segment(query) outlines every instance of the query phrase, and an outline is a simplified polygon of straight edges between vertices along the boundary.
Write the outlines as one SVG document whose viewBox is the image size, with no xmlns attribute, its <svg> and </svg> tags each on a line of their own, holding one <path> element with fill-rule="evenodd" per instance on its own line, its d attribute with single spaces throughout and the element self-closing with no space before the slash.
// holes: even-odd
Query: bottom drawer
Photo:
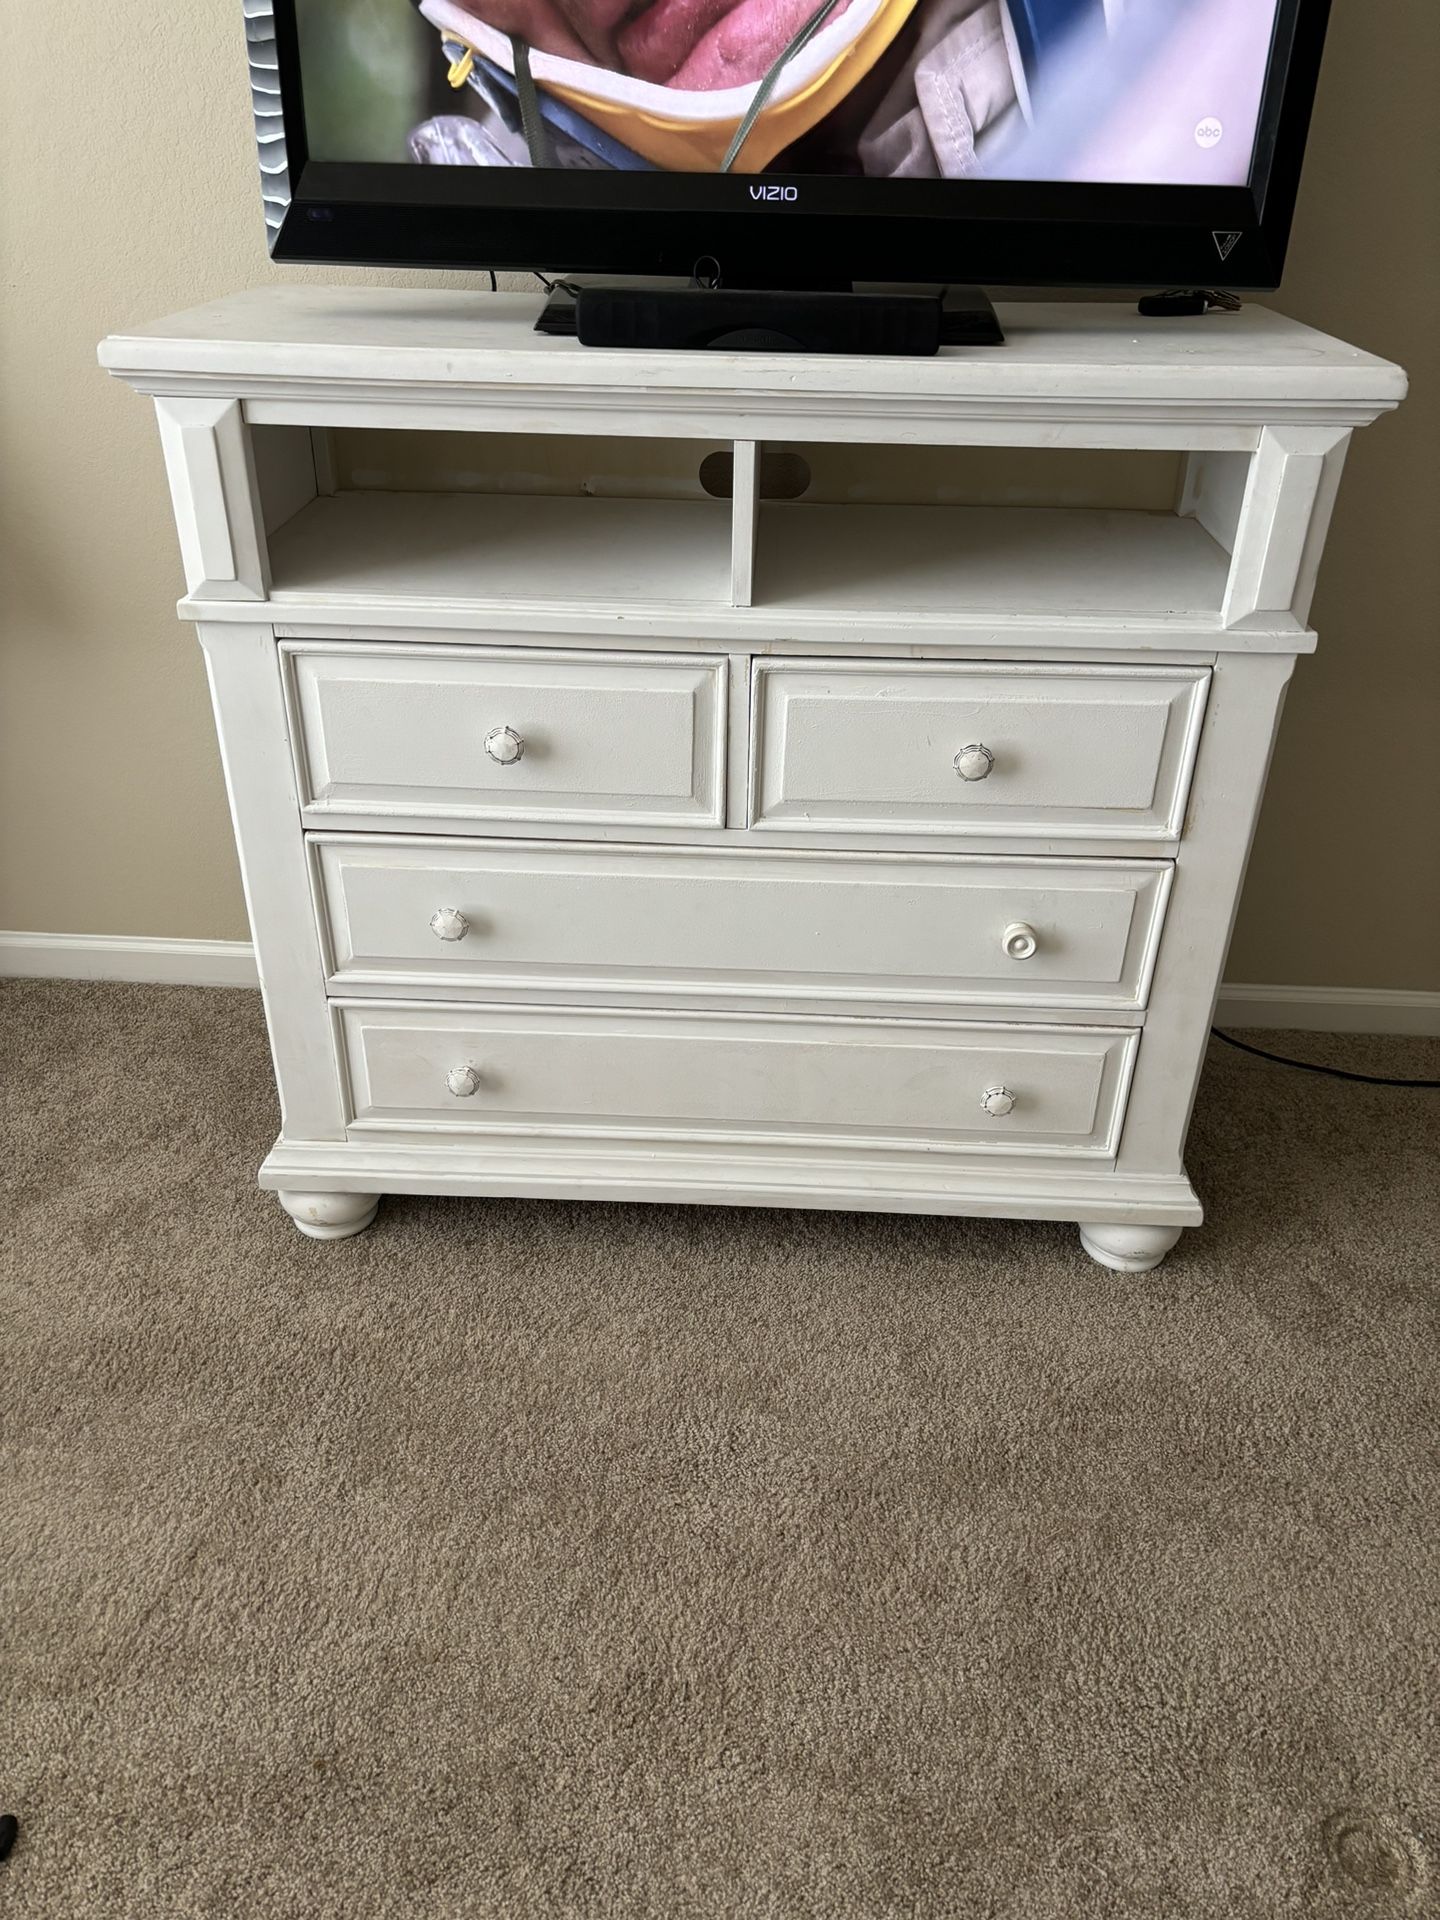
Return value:
<svg viewBox="0 0 1440 1920">
<path fill-rule="evenodd" d="M 464 1137 L 496 1132 L 837 1142 L 1004 1153 L 1114 1155 L 1139 1034 L 1127 1030 L 741 1015 L 436 1006 L 412 1007 L 371 1002 L 338 1007 L 356 1130 L 451 1132 Z"/>
</svg>

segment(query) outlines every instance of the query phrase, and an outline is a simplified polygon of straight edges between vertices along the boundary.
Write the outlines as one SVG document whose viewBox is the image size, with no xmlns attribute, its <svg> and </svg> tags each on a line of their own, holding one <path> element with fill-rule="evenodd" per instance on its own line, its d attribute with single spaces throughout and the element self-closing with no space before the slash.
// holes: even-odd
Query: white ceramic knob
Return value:
<svg viewBox="0 0 1440 1920">
<path fill-rule="evenodd" d="M 458 1098 L 472 1097 L 478 1090 L 481 1083 L 480 1074 L 473 1066 L 465 1065 L 451 1068 L 446 1076 L 447 1088 L 452 1095 Z"/>
<path fill-rule="evenodd" d="M 1015 1107 L 1015 1095 L 1003 1085 L 986 1089 L 982 1096 L 981 1104 L 983 1109 L 987 1114 L 998 1117 L 1008 1115 Z"/>
<path fill-rule="evenodd" d="M 446 907 L 437 910 L 430 920 L 429 925 L 436 937 L 445 942 L 455 942 L 463 939 L 470 930 L 470 923 L 464 913 L 454 907 Z"/>
<path fill-rule="evenodd" d="M 955 769 L 961 779 L 967 781 L 979 781 L 988 777 L 993 768 L 995 756 L 989 748 L 978 742 L 963 747 L 956 755 L 954 761 Z"/>
<path fill-rule="evenodd" d="M 1027 923 L 1012 923 L 1006 927 L 1002 936 L 1002 944 L 1005 955 L 1014 960 L 1025 960 L 1033 956 L 1038 947 L 1038 937 L 1034 928 Z"/>
<path fill-rule="evenodd" d="M 507 725 L 493 729 L 484 739 L 484 748 L 488 756 L 498 764 L 507 766 L 518 763 L 524 756 L 525 744 L 521 736 Z"/>
</svg>

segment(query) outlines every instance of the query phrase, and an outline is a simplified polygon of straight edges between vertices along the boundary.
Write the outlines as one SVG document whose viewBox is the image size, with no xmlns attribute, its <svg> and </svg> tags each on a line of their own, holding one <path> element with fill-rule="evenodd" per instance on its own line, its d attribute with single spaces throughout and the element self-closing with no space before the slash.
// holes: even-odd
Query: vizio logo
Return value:
<svg viewBox="0 0 1440 1920">
<path fill-rule="evenodd" d="M 755 201 L 778 202 L 795 202 L 798 198 L 798 189 L 793 186 L 751 184 L 748 189 L 749 197 Z"/>
</svg>

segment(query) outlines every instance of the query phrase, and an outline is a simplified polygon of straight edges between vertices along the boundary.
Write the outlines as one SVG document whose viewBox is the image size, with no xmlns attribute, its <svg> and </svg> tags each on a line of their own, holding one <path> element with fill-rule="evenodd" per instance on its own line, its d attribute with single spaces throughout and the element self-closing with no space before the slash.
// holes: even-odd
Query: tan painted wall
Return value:
<svg viewBox="0 0 1440 1920">
<path fill-rule="evenodd" d="M 4 258 L 0 472 L 3 632 L 0 666 L 0 927 L 45 931 L 243 938 L 246 928 L 198 650 L 172 611 L 181 584 L 156 433 L 148 406 L 96 369 L 94 346 L 103 333 L 285 274 L 265 262 L 237 0 L 210 0 L 191 8 L 134 0 L 119 12 L 80 0 L 65 10 L 63 34 L 47 0 L 9 0 L 0 23 L 0 247 Z M 1345 986 L 1440 988 L 1440 923 L 1436 879 L 1440 498 L 1433 450 L 1440 431 L 1440 228 L 1434 204 L 1430 90 L 1440 65 L 1440 11 L 1431 0 L 1390 0 L 1383 35 L 1361 0 L 1338 0 L 1283 307 L 1409 366 L 1415 391 L 1403 414 L 1357 437 L 1315 609 L 1323 651 L 1299 669 L 1229 974 L 1239 980 Z M 104 47 L 104 63 L 68 61 L 70 50 Z M 440 276 L 368 275 L 435 285 Z"/>
</svg>

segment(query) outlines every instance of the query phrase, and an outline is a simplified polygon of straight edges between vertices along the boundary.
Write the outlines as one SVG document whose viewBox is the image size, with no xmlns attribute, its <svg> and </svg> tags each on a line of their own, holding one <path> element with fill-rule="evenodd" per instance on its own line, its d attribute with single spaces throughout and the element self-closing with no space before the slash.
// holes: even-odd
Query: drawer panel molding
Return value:
<svg viewBox="0 0 1440 1920">
<path fill-rule="evenodd" d="M 1131 1030 L 705 1014 L 490 1007 L 411 1006 L 343 1004 L 338 1012 L 356 1130 L 416 1131 L 459 1138 L 537 1130 L 545 1134 L 831 1143 L 985 1154 L 1114 1157 L 1139 1034 Z"/>
<path fill-rule="evenodd" d="M 501 1000 L 515 992 L 742 999 L 805 1008 L 819 1000 L 946 1008 L 958 1004 L 1138 1013 L 1145 1003 L 1172 873 L 1168 862 L 1007 859 L 938 855 L 667 848 L 315 834 L 310 849 L 328 947 L 331 991 L 342 995 L 359 989 Z"/>
<path fill-rule="evenodd" d="M 1079 667 L 761 660 L 753 666 L 750 823 L 754 828 L 919 836 L 1170 841 L 1180 836 L 1210 675 L 1206 668 Z"/>
<path fill-rule="evenodd" d="M 723 658 L 412 644 L 283 643 L 301 804 L 310 817 L 386 816 L 424 822 L 524 821 L 597 825 L 723 827 L 727 663 Z"/>
</svg>

